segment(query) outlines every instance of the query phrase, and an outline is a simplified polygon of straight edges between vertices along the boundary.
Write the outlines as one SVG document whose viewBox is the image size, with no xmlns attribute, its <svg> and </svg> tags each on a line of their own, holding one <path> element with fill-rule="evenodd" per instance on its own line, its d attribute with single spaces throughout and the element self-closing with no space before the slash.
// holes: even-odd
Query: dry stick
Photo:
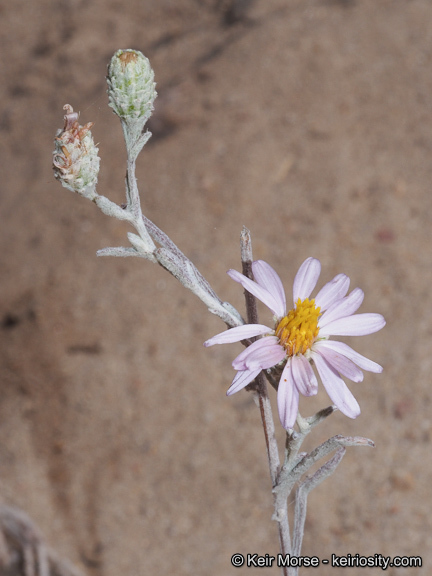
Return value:
<svg viewBox="0 0 432 576">
<path fill-rule="evenodd" d="M 270 401 L 268 394 L 267 385 L 263 372 L 259 372 L 261 373 L 256 377 L 255 382 L 259 400 L 260 411 L 264 432 L 266 444 L 272 488 L 275 488 L 280 471 L 280 463 L 277 443 L 275 436 L 275 430 Z M 241 234 L 241 248 L 242 270 L 243 274 L 247 277 L 253 280 L 252 267 L 252 263 L 253 259 L 250 232 L 244 227 Z M 287 510 L 285 508 L 285 513 L 278 513 L 273 517 L 278 521 L 279 531 L 279 536 L 281 552 L 284 556 L 291 553 L 291 544 Z M 258 324 L 258 316 L 255 297 L 245 290 L 245 297 L 247 313 L 247 322 L 251 324 Z M 283 566 L 282 571 L 284 576 L 288 575 L 288 568 Z M 274 499 L 276 503 L 277 495 L 274 493 Z"/>
</svg>

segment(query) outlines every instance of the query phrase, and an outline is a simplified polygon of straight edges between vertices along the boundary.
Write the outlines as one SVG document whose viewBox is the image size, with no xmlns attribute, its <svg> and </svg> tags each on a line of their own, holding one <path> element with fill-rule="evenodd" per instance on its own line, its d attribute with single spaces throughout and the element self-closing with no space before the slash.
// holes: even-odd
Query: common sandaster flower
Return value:
<svg viewBox="0 0 432 576">
<path fill-rule="evenodd" d="M 354 315 L 363 301 L 364 293 L 360 288 L 356 288 L 347 296 L 350 280 L 345 274 L 339 274 L 324 286 L 313 299 L 309 299 L 320 275 L 321 265 L 318 259 L 308 258 L 303 262 L 295 277 L 293 288 L 293 308 L 287 311 L 285 294 L 281 280 L 273 268 L 261 259 L 252 263 L 254 282 L 235 270 L 228 270 L 228 275 L 261 301 L 273 312 L 275 323 L 274 328 L 259 324 L 248 324 L 230 329 L 206 341 L 205 346 L 235 342 L 254 337 L 261 337 L 239 354 L 232 365 L 238 371 L 226 395 L 232 395 L 252 382 L 260 372 L 285 363 L 279 383 L 277 397 L 279 416 L 284 429 L 293 428 L 298 413 L 299 393 L 309 397 L 318 393 L 318 382 L 310 363 L 314 364 L 330 398 L 340 411 L 350 418 L 357 418 L 361 408 L 341 377 L 342 375 L 355 382 L 363 381 L 363 370 L 378 373 L 382 372 L 381 366 L 356 352 L 345 343 L 329 340 L 329 336 L 357 336 L 371 334 L 384 327 L 385 321 L 381 314 L 366 313 Z"/>
</svg>

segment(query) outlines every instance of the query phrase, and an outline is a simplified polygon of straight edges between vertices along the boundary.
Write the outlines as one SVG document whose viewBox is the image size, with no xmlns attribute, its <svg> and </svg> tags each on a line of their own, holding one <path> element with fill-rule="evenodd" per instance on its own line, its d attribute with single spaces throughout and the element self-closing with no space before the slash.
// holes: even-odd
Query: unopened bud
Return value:
<svg viewBox="0 0 432 576">
<path fill-rule="evenodd" d="M 153 111 L 153 104 L 157 94 L 155 89 L 154 74 L 149 61 L 141 52 L 129 49 L 127 50 L 119 50 L 114 54 L 108 67 L 107 81 L 108 85 L 109 105 L 122 120 L 129 122 L 140 119 L 143 127 Z"/>
<path fill-rule="evenodd" d="M 98 149 L 94 143 L 90 130 L 95 123 L 90 122 L 81 127 L 78 121 L 78 114 L 73 112 L 73 108 L 67 104 L 63 108 L 66 112 L 64 129 L 59 131 L 54 141 L 55 147 L 53 154 L 53 162 L 54 174 L 63 186 L 86 197 L 93 199 L 96 195 L 95 189 L 99 170 L 100 159 L 98 155 Z"/>
</svg>

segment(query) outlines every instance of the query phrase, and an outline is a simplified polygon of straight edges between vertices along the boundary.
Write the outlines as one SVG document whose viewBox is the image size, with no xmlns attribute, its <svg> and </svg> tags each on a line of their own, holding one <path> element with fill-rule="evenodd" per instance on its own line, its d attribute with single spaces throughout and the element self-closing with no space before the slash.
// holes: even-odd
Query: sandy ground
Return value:
<svg viewBox="0 0 432 576">
<path fill-rule="evenodd" d="M 239 234 L 244 224 L 252 231 L 255 257 L 269 261 L 280 272 L 289 296 L 297 267 L 310 255 L 322 260 L 322 283 L 343 271 L 367 294 L 361 311 L 383 313 L 388 324 L 380 334 L 356 339 L 354 348 L 385 366 L 383 375 L 366 374 L 363 383 L 350 385 L 363 410 L 354 422 L 337 412 L 310 437 L 309 448 L 336 433 L 368 436 L 376 441 L 375 450 L 350 449 L 336 474 L 311 495 L 303 553 L 324 558 L 345 554 L 422 555 L 424 574 L 432 571 L 431 460 L 431 361 L 432 3 L 428 0 L 261 0 L 251 1 L 135 0 L 19 0 L 0 4 L 1 253 L 0 501 L 24 509 L 38 525 L 50 545 L 89 575 L 247 575 L 251 569 L 230 567 L 232 553 L 277 554 L 277 537 L 260 416 L 249 393 L 224 396 L 234 373 L 230 363 L 241 345 L 204 349 L 202 343 L 225 326 L 159 267 L 137 259 L 96 259 L 97 248 L 127 244 L 127 225 L 103 216 L 94 205 L 62 188 L 54 181 L 50 164 L 54 132 L 61 127 L 65 102 L 81 112 L 81 123 L 92 121 L 102 160 L 99 192 L 118 202 L 123 202 L 125 158 L 120 126 L 107 105 L 105 70 L 116 48 L 137 48 L 152 59 L 159 95 L 151 128 L 154 135 L 139 159 L 138 174 L 145 213 L 173 238 L 204 274 L 221 297 L 243 310 L 242 290 L 224 274 L 228 268 L 239 268 Z M 330 403 L 322 386 L 318 397 L 300 404 L 305 415 Z M 386 574 L 419 574 L 421 569 L 391 569 Z M 259 575 L 278 574 L 277 568 L 261 568 Z M 330 567 L 320 567 L 320 576 L 334 573 Z M 372 568 L 360 570 L 364 576 L 380 573 Z M 357 575 L 358 570 L 345 568 L 338 572 Z M 271 321 L 263 307 L 261 321 Z"/>
</svg>

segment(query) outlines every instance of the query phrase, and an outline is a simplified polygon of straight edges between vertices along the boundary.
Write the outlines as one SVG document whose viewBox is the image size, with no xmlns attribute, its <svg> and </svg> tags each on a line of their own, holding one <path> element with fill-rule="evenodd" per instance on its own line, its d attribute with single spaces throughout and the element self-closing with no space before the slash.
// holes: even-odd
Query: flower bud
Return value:
<svg viewBox="0 0 432 576">
<path fill-rule="evenodd" d="M 130 49 L 126 50 L 119 50 L 114 54 L 108 67 L 107 81 L 108 85 L 109 105 L 120 118 L 128 124 L 138 122 L 141 127 L 139 131 L 140 134 L 145 123 L 149 118 L 153 110 L 153 104 L 157 94 L 155 89 L 154 74 L 149 61 L 141 52 Z"/>
<path fill-rule="evenodd" d="M 59 180 L 63 186 L 86 197 L 93 199 L 96 195 L 95 189 L 99 170 L 100 159 L 98 155 L 98 149 L 94 143 L 90 130 L 95 123 L 91 122 L 81 126 L 78 121 L 78 114 L 73 112 L 73 108 L 67 104 L 62 108 L 66 111 L 64 129 L 59 131 L 54 141 L 55 147 L 53 154 L 53 165 L 55 178 Z"/>
</svg>

